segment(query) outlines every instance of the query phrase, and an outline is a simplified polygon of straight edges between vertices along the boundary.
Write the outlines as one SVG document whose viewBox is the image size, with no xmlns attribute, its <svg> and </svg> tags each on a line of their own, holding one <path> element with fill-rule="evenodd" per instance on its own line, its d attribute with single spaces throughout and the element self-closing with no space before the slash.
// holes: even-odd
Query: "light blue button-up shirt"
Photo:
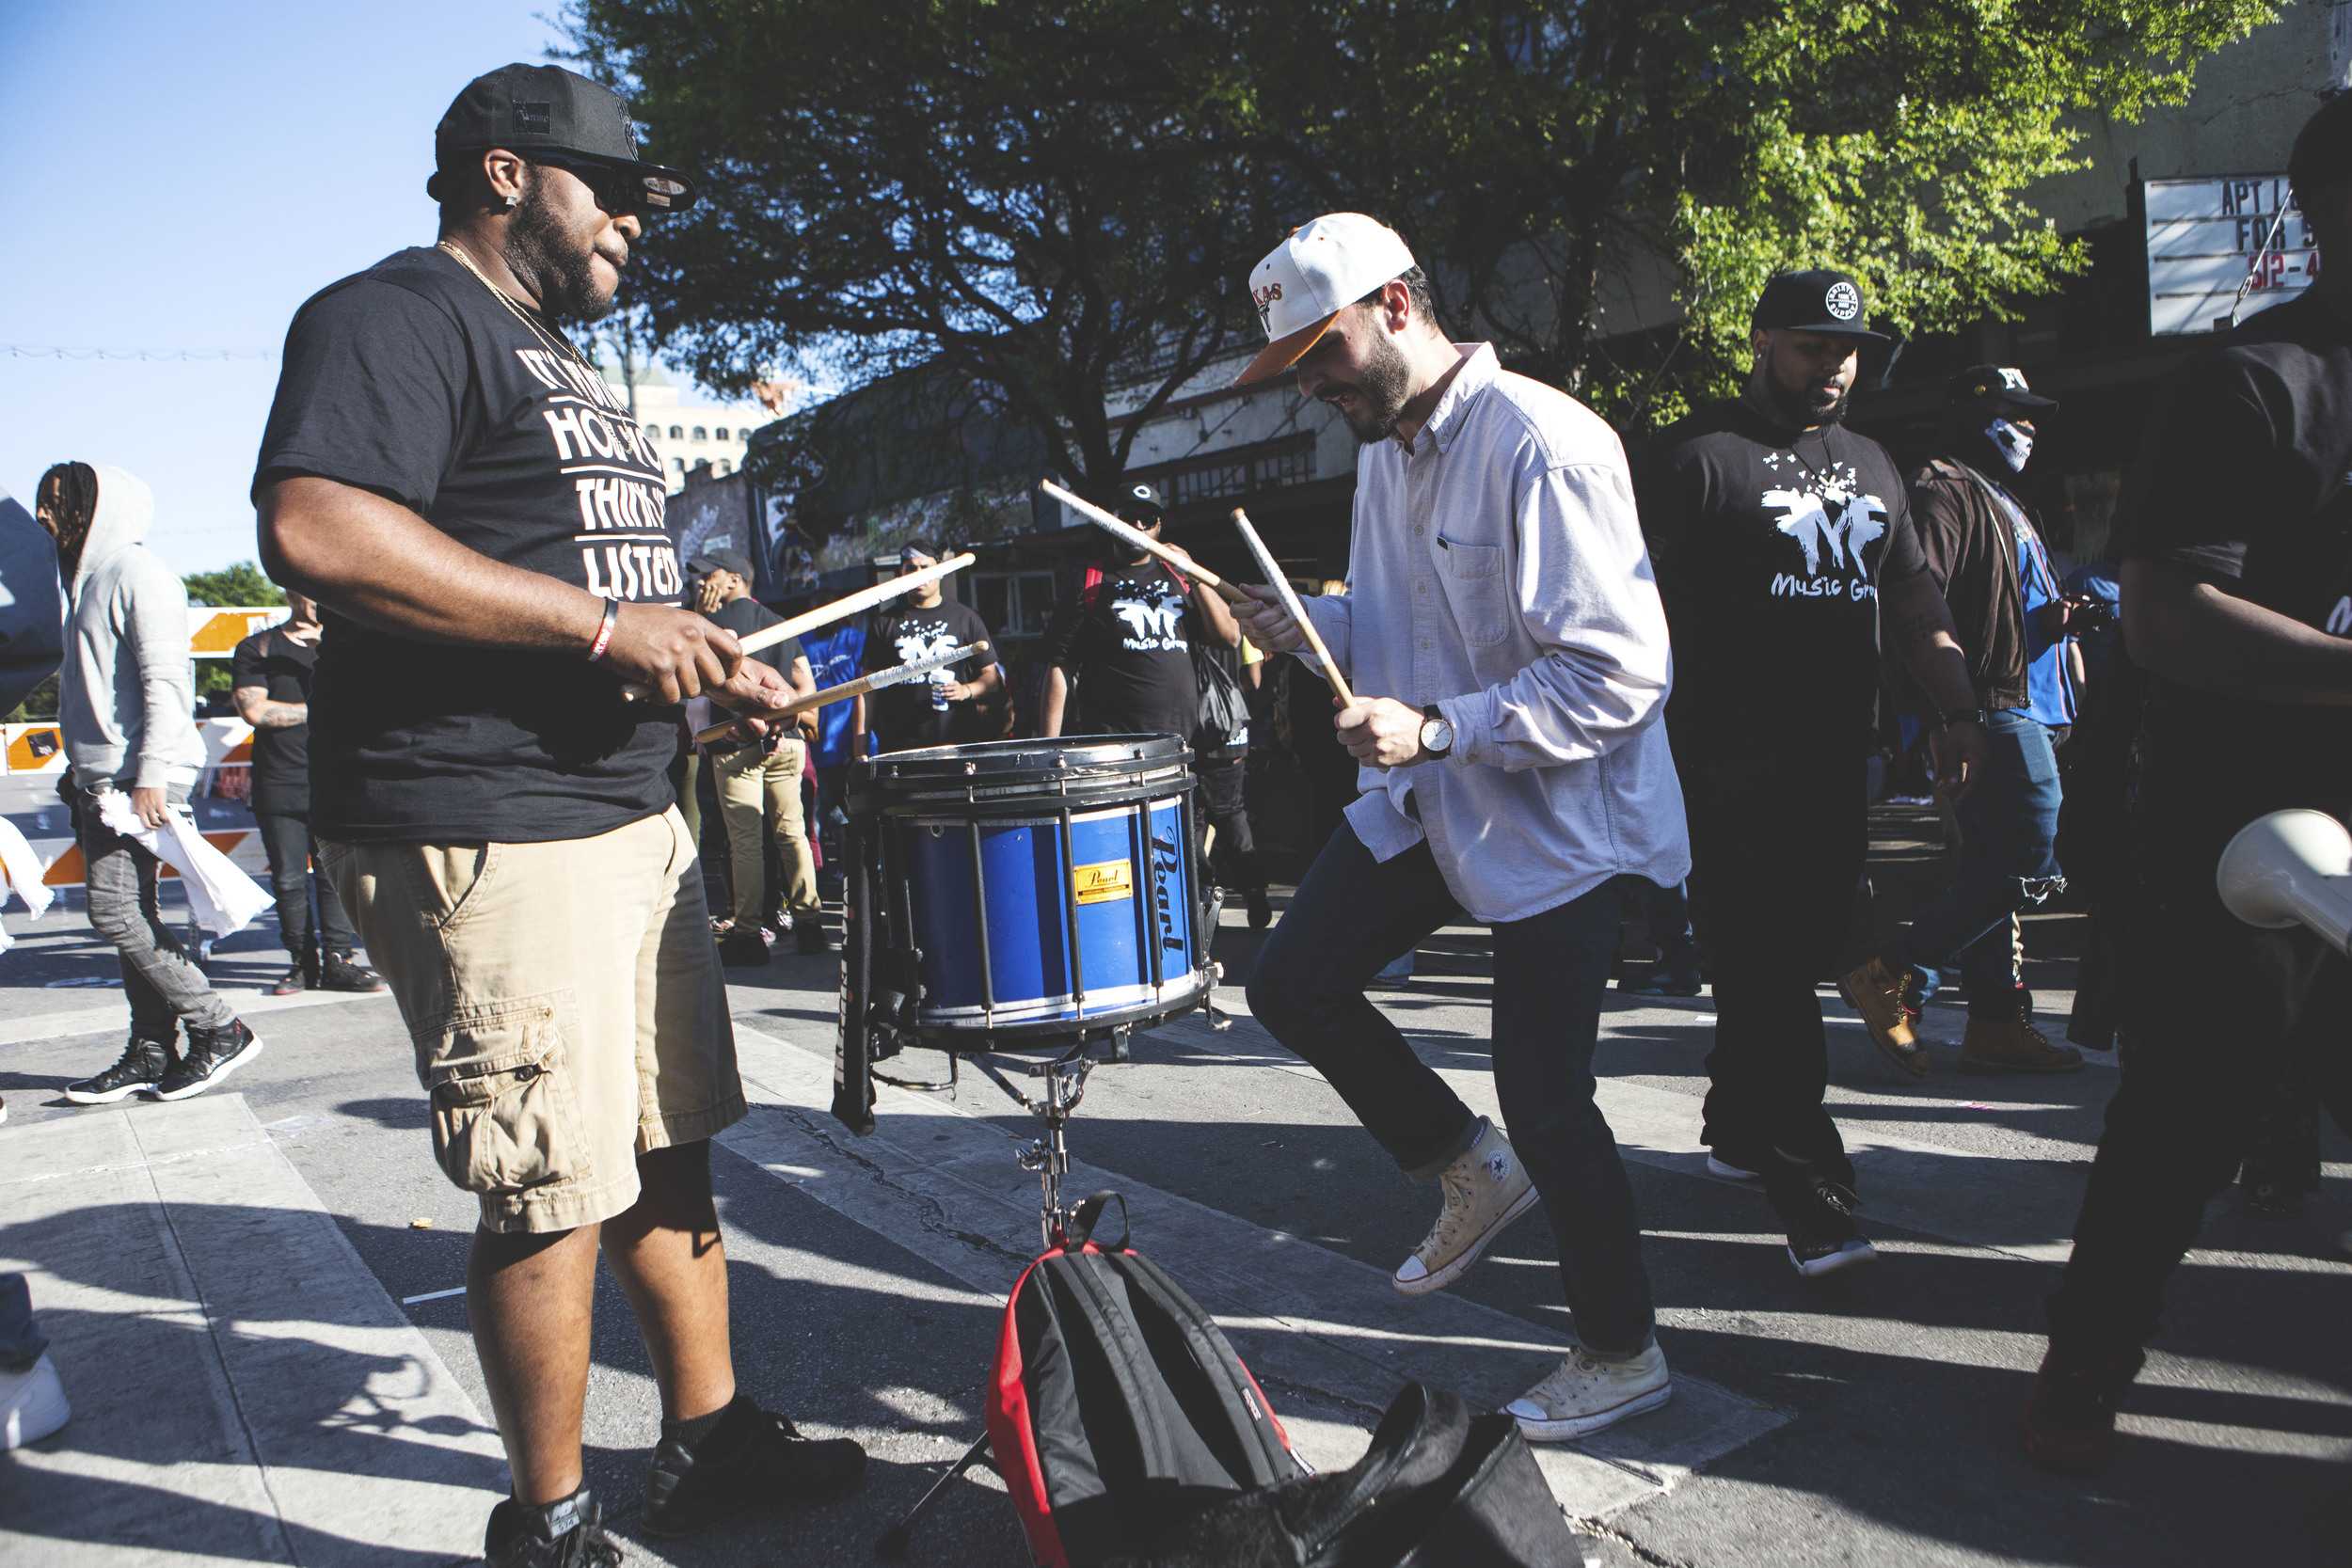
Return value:
<svg viewBox="0 0 2352 1568">
<path fill-rule="evenodd" d="M 1352 522 L 1348 595 L 1308 598 L 1307 610 L 1357 694 L 1439 707 L 1456 734 L 1448 758 L 1384 771 L 1364 768 L 1347 819 L 1376 861 L 1387 861 L 1426 837 L 1449 890 L 1475 920 L 1521 920 L 1568 902 L 1622 872 L 1672 886 L 1687 876 L 1690 861 L 1682 800 L 1662 716 L 1672 676 L 1667 625 L 1640 530 L 1623 446 L 1606 422 L 1566 394 L 1500 368 L 1489 345 L 1461 345 L 1464 362 L 1409 449 L 1391 437 L 1361 449 Z"/>
</svg>

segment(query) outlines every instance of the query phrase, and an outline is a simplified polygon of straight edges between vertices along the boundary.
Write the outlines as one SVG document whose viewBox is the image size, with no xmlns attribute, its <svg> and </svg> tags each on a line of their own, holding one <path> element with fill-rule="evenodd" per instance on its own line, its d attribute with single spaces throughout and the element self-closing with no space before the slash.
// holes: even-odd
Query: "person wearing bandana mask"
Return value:
<svg viewBox="0 0 2352 1568">
<path fill-rule="evenodd" d="M 1911 479 L 1911 512 L 1931 573 L 1945 595 L 1965 651 L 1991 750 L 1985 773 L 1957 804 L 1962 839 L 1952 885 L 1919 911 L 1914 924 L 1873 960 L 1906 980 L 1905 1012 L 1867 1021 L 1909 1049 L 1921 974 L 1957 956 L 1970 1013 L 1960 1058 L 1963 1069 L 2009 1072 L 2064 1072 L 2081 1069 L 2080 1052 L 2050 1041 L 2034 1026 L 2011 931 L 2015 916 L 2065 886 L 2055 850 L 2061 789 L 2055 754 L 2074 720 L 2074 695 L 2065 664 L 2067 602 L 2046 548 L 2015 486 L 2032 455 L 2038 418 L 2058 405 L 2032 391 L 2021 371 L 1988 365 L 1965 371 L 1949 384 L 1944 451 Z M 1848 978 L 1857 987 L 1868 965 Z"/>
</svg>

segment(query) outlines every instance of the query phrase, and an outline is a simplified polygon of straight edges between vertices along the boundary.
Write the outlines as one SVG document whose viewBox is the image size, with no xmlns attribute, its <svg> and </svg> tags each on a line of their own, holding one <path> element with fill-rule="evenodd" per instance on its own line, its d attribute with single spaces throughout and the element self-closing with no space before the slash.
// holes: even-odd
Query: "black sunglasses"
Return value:
<svg viewBox="0 0 2352 1568">
<path fill-rule="evenodd" d="M 564 159 L 540 157 L 532 160 L 538 165 L 565 170 L 587 186 L 600 210 L 612 216 L 660 214 L 662 209 L 648 205 L 643 182 L 637 176 L 603 166 Z"/>
</svg>

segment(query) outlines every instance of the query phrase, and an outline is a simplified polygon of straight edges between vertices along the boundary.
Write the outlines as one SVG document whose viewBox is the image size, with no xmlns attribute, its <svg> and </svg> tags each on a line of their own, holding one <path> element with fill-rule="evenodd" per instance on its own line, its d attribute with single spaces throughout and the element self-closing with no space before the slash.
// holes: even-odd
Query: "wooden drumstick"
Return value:
<svg viewBox="0 0 2352 1568">
<path fill-rule="evenodd" d="M 1352 705 L 1356 698 L 1293 588 L 1242 509 L 1235 508 L 1231 516 L 1271 587 L 1276 592 L 1284 609 L 1301 631 L 1311 652 L 1315 656 L 1331 689 L 1344 705 Z"/>
<path fill-rule="evenodd" d="M 1050 480 L 1041 481 L 1041 489 L 1129 546 L 1163 562 L 1190 578 L 1217 592 L 1230 605 L 1249 605 L 1249 597 L 1199 562 L 1154 539 L 1128 522 L 1070 492 Z"/>
<path fill-rule="evenodd" d="M 936 670 L 949 668 L 977 655 L 990 652 L 991 643 L 981 640 L 926 659 L 870 673 L 791 701 L 781 708 L 739 717 L 697 732 L 693 738 L 697 744 L 710 744 L 733 732 L 742 718 L 784 720 L 838 702 L 929 675 Z"/>
<path fill-rule="evenodd" d="M 967 551 L 910 574 L 894 578 L 811 610 L 739 640 L 739 652 L 747 656 L 765 650 L 809 630 L 837 622 L 941 579 L 973 563 L 976 556 Z M 625 702 L 645 701 L 653 697 L 652 689 L 637 683 L 626 683 L 621 689 Z"/>
</svg>

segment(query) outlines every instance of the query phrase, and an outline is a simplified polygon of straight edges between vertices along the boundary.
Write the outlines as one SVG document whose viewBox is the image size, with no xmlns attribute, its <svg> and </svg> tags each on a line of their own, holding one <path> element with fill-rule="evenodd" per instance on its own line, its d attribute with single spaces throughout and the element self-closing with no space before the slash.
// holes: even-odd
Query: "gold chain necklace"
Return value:
<svg viewBox="0 0 2352 1568">
<path fill-rule="evenodd" d="M 550 331 L 536 319 L 535 315 L 491 280 L 463 249 L 447 240 L 439 240 L 434 247 L 447 253 L 478 280 L 518 320 L 548 346 L 558 351 L 600 381 L 602 373 L 565 338 Z"/>
</svg>

